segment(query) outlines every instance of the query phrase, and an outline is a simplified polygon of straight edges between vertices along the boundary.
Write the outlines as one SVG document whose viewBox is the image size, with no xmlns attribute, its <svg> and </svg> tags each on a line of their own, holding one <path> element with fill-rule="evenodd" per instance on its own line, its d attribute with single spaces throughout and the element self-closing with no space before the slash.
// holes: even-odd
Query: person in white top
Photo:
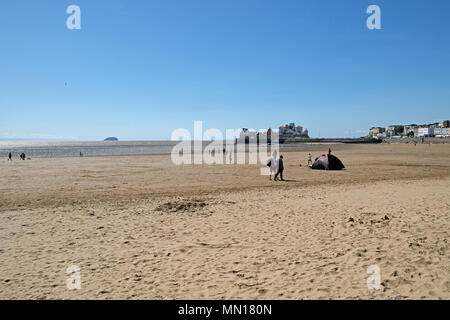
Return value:
<svg viewBox="0 0 450 320">
<path fill-rule="evenodd" d="M 276 149 L 273 153 L 272 158 L 270 160 L 271 164 L 270 165 L 270 172 L 269 179 L 272 180 L 272 173 L 275 176 L 278 171 L 278 164 L 277 153 Z"/>
</svg>

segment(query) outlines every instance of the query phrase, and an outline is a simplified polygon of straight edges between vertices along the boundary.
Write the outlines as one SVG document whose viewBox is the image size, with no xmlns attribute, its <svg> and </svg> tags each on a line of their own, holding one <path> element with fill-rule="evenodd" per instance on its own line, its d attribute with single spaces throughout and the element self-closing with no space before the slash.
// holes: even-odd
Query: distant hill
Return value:
<svg viewBox="0 0 450 320">
<path fill-rule="evenodd" d="M 105 141 L 118 141 L 120 140 L 116 137 L 109 137 L 105 139 L 103 140 Z"/>
</svg>

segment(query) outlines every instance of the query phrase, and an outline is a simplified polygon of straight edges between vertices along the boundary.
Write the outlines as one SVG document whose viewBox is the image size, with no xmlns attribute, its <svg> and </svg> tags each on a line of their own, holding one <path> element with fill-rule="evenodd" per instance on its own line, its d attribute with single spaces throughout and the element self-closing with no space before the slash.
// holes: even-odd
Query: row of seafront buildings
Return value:
<svg viewBox="0 0 450 320">
<path fill-rule="evenodd" d="M 309 138 L 309 134 L 308 129 L 304 128 L 301 126 L 296 126 L 295 123 L 289 123 L 291 124 L 287 124 L 284 126 L 279 127 L 279 131 L 280 139 L 298 140 L 307 139 Z"/>
<path fill-rule="evenodd" d="M 450 137 L 450 121 L 448 120 L 442 121 L 444 122 L 424 125 L 410 124 L 412 125 L 392 125 L 387 128 L 379 127 L 374 127 L 369 130 L 369 137 L 379 139 L 389 138 L 418 137 Z"/>
<path fill-rule="evenodd" d="M 309 138 L 309 133 L 307 129 L 300 126 L 296 126 L 294 122 L 280 127 L 278 131 L 275 130 L 278 136 L 280 143 L 287 142 L 294 142 Z M 253 139 L 259 143 L 260 139 L 266 140 L 270 143 L 271 142 L 272 132 L 273 131 L 270 127 L 266 132 L 258 132 L 243 128 L 241 131 L 239 139 L 243 141 L 247 144 Z"/>
</svg>

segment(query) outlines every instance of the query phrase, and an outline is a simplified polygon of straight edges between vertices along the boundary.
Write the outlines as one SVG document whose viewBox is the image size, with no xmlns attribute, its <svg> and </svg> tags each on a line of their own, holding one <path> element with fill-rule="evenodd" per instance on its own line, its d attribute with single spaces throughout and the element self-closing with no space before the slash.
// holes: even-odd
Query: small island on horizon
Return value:
<svg viewBox="0 0 450 320">
<path fill-rule="evenodd" d="M 120 140 L 116 137 L 107 137 L 109 138 L 105 138 L 104 141 L 118 141 Z"/>
</svg>

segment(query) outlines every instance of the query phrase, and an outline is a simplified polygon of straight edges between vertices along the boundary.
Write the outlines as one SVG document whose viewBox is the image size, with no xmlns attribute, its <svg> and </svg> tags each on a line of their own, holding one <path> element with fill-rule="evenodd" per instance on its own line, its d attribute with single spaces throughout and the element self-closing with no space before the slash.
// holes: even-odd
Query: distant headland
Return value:
<svg viewBox="0 0 450 320">
<path fill-rule="evenodd" d="M 105 139 L 103 140 L 105 141 L 118 141 L 120 140 L 116 137 L 109 137 Z"/>
</svg>

